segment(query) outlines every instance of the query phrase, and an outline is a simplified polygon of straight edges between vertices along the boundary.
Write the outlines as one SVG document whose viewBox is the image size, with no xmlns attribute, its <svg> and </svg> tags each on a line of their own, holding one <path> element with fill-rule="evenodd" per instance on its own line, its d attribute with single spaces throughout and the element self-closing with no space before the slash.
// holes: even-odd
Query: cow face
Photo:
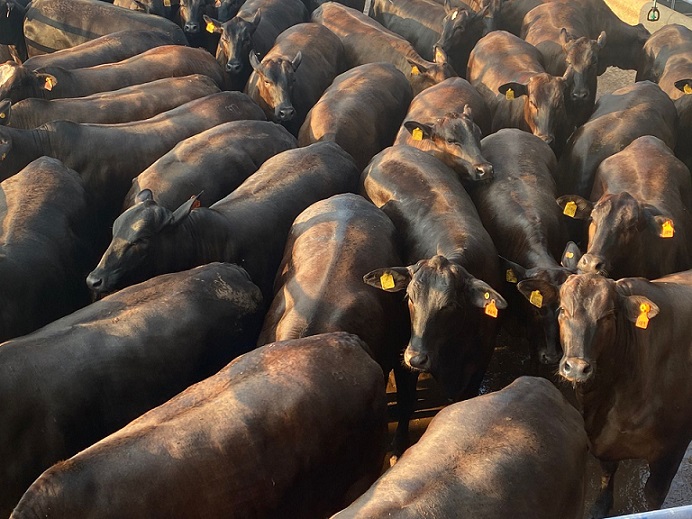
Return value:
<svg viewBox="0 0 692 519">
<path fill-rule="evenodd" d="M 295 73 L 302 61 L 302 55 L 299 50 L 293 60 L 283 59 L 272 59 L 264 60 L 260 63 L 254 53 L 250 52 L 250 63 L 255 72 L 256 77 L 250 80 L 251 84 L 255 85 L 259 103 L 269 119 L 278 122 L 290 121 L 295 115 L 295 110 L 292 104 L 292 96 L 295 79 Z"/>
<path fill-rule="evenodd" d="M 202 19 L 202 9 L 210 2 L 207 0 L 179 0 L 179 14 L 182 27 L 185 33 L 192 34 L 197 34 L 200 32 Z"/>
<path fill-rule="evenodd" d="M 163 233 L 179 225 L 197 204 L 197 196 L 191 199 L 174 212 L 156 203 L 150 190 L 145 189 L 136 196 L 137 203 L 120 215 L 115 221 L 113 227 L 113 239 L 96 268 L 88 276 L 86 281 L 89 288 L 95 295 L 103 295 L 123 286 L 146 279 L 157 273 L 150 264 L 156 256 L 151 249 L 156 249 Z"/>
<path fill-rule="evenodd" d="M 221 34 L 216 53 L 216 60 L 228 74 L 239 75 L 249 66 L 249 55 L 252 48 L 252 37 L 261 19 L 261 13 L 259 8 L 250 21 L 237 16 L 228 21 L 223 23 L 204 15 L 203 19 L 207 25 L 207 30 Z"/>
<path fill-rule="evenodd" d="M 413 121 L 404 121 L 404 127 L 413 135 L 409 143 L 431 153 L 453 169 L 459 174 L 462 180 L 469 181 L 490 181 L 493 177 L 493 166 L 482 156 L 480 142 L 482 135 L 480 130 L 473 120 L 472 110 L 469 105 L 465 105 L 463 114 L 449 113 L 430 124 Z"/>
<path fill-rule="evenodd" d="M 591 40 L 586 37 L 574 38 L 562 27 L 560 34 L 560 42 L 563 48 L 567 65 L 572 69 L 570 93 L 571 100 L 576 103 L 584 103 L 594 100 L 596 92 L 599 50 L 604 47 L 606 40 L 606 32 L 601 32 L 597 40 Z"/>
<path fill-rule="evenodd" d="M 214 6 L 216 9 L 217 15 L 217 19 L 222 22 L 228 21 L 229 20 L 236 15 L 245 0 L 216 0 Z"/>
<path fill-rule="evenodd" d="M 408 63 L 412 66 L 408 78 L 411 85 L 414 97 L 422 91 L 451 77 L 458 77 L 458 75 L 448 62 L 448 58 L 445 52 L 440 49 L 435 49 L 435 62 L 429 62 L 421 58 L 407 58 Z"/>
<path fill-rule="evenodd" d="M 393 292 L 406 290 L 411 322 L 411 339 L 404 353 L 404 362 L 410 368 L 417 371 L 430 372 L 446 389 L 448 394 L 454 398 L 462 388 L 457 387 L 459 373 L 449 373 L 449 366 L 460 366 L 469 352 L 463 350 L 479 345 L 467 344 L 463 338 L 469 327 L 482 318 L 491 319 L 481 314 L 488 305 L 493 305 L 498 309 L 505 309 L 507 304 L 503 297 L 486 283 L 471 276 L 465 268 L 441 255 L 419 261 L 416 265 L 407 267 L 378 269 L 364 275 L 364 282 L 382 290 Z"/>
<path fill-rule="evenodd" d="M 23 99 L 30 97 L 42 97 L 41 90 L 51 90 L 58 84 L 57 80 L 53 75 L 38 71 L 33 71 L 13 61 L 8 61 L 0 66 L 0 99 L 9 99 L 15 103 Z"/>
<path fill-rule="evenodd" d="M 564 353 L 559 366 L 559 372 L 562 377 L 576 385 L 590 382 L 598 371 L 598 363 L 604 356 L 605 349 L 614 346 L 617 322 L 619 315 L 632 322 L 636 322 L 644 307 L 648 320 L 658 315 L 659 307 L 644 296 L 623 294 L 618 291 L 616 281 L 594 274 L 571 275 L 559 290 L 560 303 L 558 318 L 561 341 Z"/>
<path fill-rule="evenodd" d="M 481 21 L 487 11 L 487 7 L 480 13 L 477 14 L 465 8 L 453 8 L 446 2 L 445 7 L 446 15 L 443 20 L 441 34 L 439 39 L 435 44 L 433 48 L 434 53 L 439 48 L 448 53 L 461 43 L 464 38 L 465 34 L 469 31 L 471 26 Z"/>
<path fill-rule="evenodd" d="M 572 74 L 569 68 L 563 77 L 557 77 L 544 73 L 537 74 L 530 78 L 529 82 L 524 84 L 516 83 L 508 83 L 499 87 L 499 92 L 508 98 L 519 97 L 524 97 L 524 119 L 532 133 L 543 140 L 554 148 L 556 144 L 556 134 L 565 127 L 567 118 L 564 100 L 564 95 L 567 85 L 567 78 Z"/>
</svg>

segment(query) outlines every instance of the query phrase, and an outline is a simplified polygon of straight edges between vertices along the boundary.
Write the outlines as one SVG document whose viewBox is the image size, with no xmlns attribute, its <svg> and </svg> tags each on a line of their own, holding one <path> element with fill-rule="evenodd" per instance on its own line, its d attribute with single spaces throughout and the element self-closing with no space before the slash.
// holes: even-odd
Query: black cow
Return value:
<svg viewBox="0 0 692 519">
<path fill-rule="evenodd" d="M 258 54 L 260 59 L 272 48 L 277 37 L 285 30 L 294 25 L 309 21 L 309 15 L 303 3 L 299 0 L 247 0 L 238 12 L 231 20 L 223 22 L 204 16 L 208 31 L 220 34 L 220 38 L 216 52 L 216 59 L 227 75 L 227 86 L 242 91 L 251 73 L 249 57 L 251 52 Z"/>
<path fill-rule="evenodd" d="M 415 382 L 418 372 L 430 372 L 441 385 L 447 397 L 458 400 L 476 396 L 494 348 L 496 318 L 499 310 L 506 307 L 506 301 L 492 286 L 500 285 L 497 253 L 490 237 L 484 228 L 472 202 L 453 171 L 436 158 L 416 148 L 398 144 L 377 155 L 363 173 L 362 192 L 387 214 L 395 225 L 403 252 L 402 258 L 410 266 L 376 269 L 366 275 L 363 281 L 379 289 L 387 291 L 406 291 L 411 318 L 411 338 L 404 354 L 404 361 L 413 371 L 413 386 L 399 383 L 401 414 L 395 442 L 395 455 L 400 454 L 408 444 L 408 418 L 412 412 L 415 393 Z"/>
<path fill-rule="evenodd" d="M 57 158 L 79 173 L 102 218 L 108 223 L 117 215 L 133 179 L 182 140 L 222 123 L 238 120 L 251 119 L 264 120 L 264 115 L 260 108 L 245 95 L 238 92 L 220 92 L 188 103 L 147 120 L 113 125 L 81 124 L 64 121 L 51 122 L 35 129 L 28 130 L 0 127 L 0 178 L 4 179 L 14 174 L 35 158 L 45 155 Z"/>
<path fill-rule="evenodd" d="M 363 169 L 376 153 L 392 144 L 398 128 L 412 99 L 412 90 L 405 76 L 391 63 L 370 63 L 353 68 L 338 76 L 325 92 L 308 114 L 299 132 L 299 144 L 303 146 L 320 141 L 334 141 L 353 156 L 359 169 Z"/>
<path fill-rule="evenodd" d="M 10 52 L 17 62 L 21 62 L 27 59 L 27 51 L 23 33 L 23 24 L 25 13 L 30 0 L 0 0 L 0 44 L 8 46 Z"/>
<path fill-rule="evenodd" d="M 125 30 L 149 32 L 155 30 L 163 32 L 175 39 L 175 43 L 185 45 L 187 41 L 181 29 L 174 23 L 162 17 L 120 8 L 98 0 L 33 0 L 26 12 L 23 29 L 29 57 L 72 47 L 107 34 Z"/>
<path fill-rule="evenodd" d="M 73 455 L 198 381 L 209 376 L 236 356 L 252 349 L 259 325 L 260 291 L 250 281 L 246 272 L 236 266 L 216 263 L 185 272 L 172 274 L 129 288 L 86 307 L 31 334 L 0 344 L 0 393 L 3 404 L 0 408 L 0 453 L 3 461 L 0 467 L 3 490 L 0 494 L 0 514 L 7 516 L 34 479 L 54 463 Z"/>
<path fill-rule="evenodd" d="M 333 2 L 329 2 L 322 5 L 312 13 L 312 21 L 326 26 L 341 39 L 345 52 L 347 67 L 352 68 L 363 64 L 386 61 L 393 64 L 410 80 L 414 96 L 429 87 L 457 74 L 447 62 L 447 57 L 443 50 L 436 54 L 434 63 L 422 58 L 408 41 L 383 27 L 379 23 L 355 10 Z"/>
<path fill-rule="evenodd" d="M 6 64 L 1 67 L 10 68 L 6 73 L 16 76 L 15 80 L 3 81 L 0 77 L 0 98 L 8 98 L 15 102 L 30 97 L 49 99 L 86 96 L 96 93 L 115 90 L 164 78 L 200 74 L 210 77 L 220 88 L 223 84 L 223 74 L 214 59 L 206 51 L 177 45 L 167 45 L 157 47 L 143 53 L 113 64 L 103 64 L 92 67 L 69 70 L 59 67 L 47 66 L 34 71 L 22 70 L 20 65 Z"/>
<path fill-rule="evenodd" d="M 652 135 L 661 139 L 672 149 L 676 143 L 675 127 L 677 115 L 674 104 L 656 84 L 646 81 L 623 87 L 600 98 L 590 119 L 573 133 L 569 139 L 565 150 L 559 160 L 557 178 L 558 194 L 574 194 L 584 197 L 590 196 L 595 172 L 601 162 L 606 158 L 618 152 L 642 135 Z"/>
<path fill-rule="evenodd" d="M 296 136 L 309 111 L 335 79 L 344 69 L 344 50 L 340 39 L 326 27 L 313 23 L 302 23 L 291 27 L 279 35 L 274 45 L 260 62 L 254 54 L 250 53 L 250 63 L 254 71 L 249 78 L 245 92 L 263 108 L 268 119 L 282 124 Z"/>
<path fill-rule="evenodd" d="M 588 452 L 583 420 L 578 413 L 551 383 L 541 378 L 521 377 L 502 390 L 448 406 L 435 416 L 420 440 L 406 452 L 397 464 L 386 473 L 364 494 L 346 509 L 335 515 L 332 519 L 416 519 L 422 517 L 492 519 L 507 517 L 526 519 L 582 519 L 584 504 L 585 471 Z"/>
<path fill-rule="evenodd" d="M 155 193 L 158 204 L 171 210 L 175 210 L 193 195 L 199 194 L 200 203 L 207 207 L 228 195 L 258 169 L 265 161 L 283 151 L 297 147 L 296 139 L 281 126 L 271 122 L 247 120 L 221 124 L 182 141 L 135 178 L 125 200 L 124 209 L 136 205 L 139 191 L 147 189 Z"/>
<path fill-rule="evenodd" d="M 651 279 L 689 268 L 692 257 L 692 183 L 688 169 L 659 138 L 647 135 L 636 139 L 621 151 L 604 160 L 597 169 L 590 200 L 568 195 L 562 197 L 557 201 L 567 212 L 570 201 L 574 218 L 590 220 L 587 253 L 583 255 L 578 265 L 579 271 L 606 275 L 618 279 L 623 277 L 642 276 Z"/>
<path fill-rule="evenodd" d="M 92 123 L 111 124 L 143 120 L 175 108 L 193 100 L 219 92 L 219 88 L 210 77 L 197 74 L 189 76 L 166 78 L 139 85 L 135 85 L 117 90 L 83 97 L 48 100 L 36 98 L 27 98 L 11 106 L 11 112 L 0 109 L 0 123 L 17 128 L 31 129 L 52 121 L 63 120 L 81 123 Z"/>
<path fill-rule="evenodd" d="M 335 143 L 318 143 L 307 147 L 283 152 L 268 160 L 235 191 L 209 208 L 193 208 L 196 197 L 172 211 L 156 203 L 150 191 L 142 191 L 138 197 L 139 202 L 119 216 L 113 227 L 113 240 L 96 268 L 87 278 L 87 285 L 96 293 L 101 294 L 161 273 L 180 270 L 211 261 L 235 262 L 246 268 L 265 296 L 265 300 L 271 301 L 273 281 L 281 259 L 286 238 L 291 224 L 298 214 L 314 202 L 339 193 L 356 191 L 359 172 L 350 156 Z"/>
<path fill-rule="evenodd" d="M 626 278 L 615 281 L 596 274 L 583 274 L 569 277 L 559 290 L 549 285 L 544 289 L 560 306 L 560 334 L 564 355 L 560 363 L 559 374 L 574 386 L 583 414 L 591 451 L 601 462 L 604 473 L 601 483 L 601 492 L 592 510 L 592 517 L 604 517 L 612 506 L 614 477 L 620 459 L 643 458 L 649 463 L 650 475 L 643 489 L 649 508 L 660 508 L 692 437 L 692 414 L 685 412 L 692 397 L 692 380 L 689 375 L 689 361 L 692 315 L 692 270 L 650 281 L 640 278 Z"/>
<path fill-rule="evenodd" d="M 468 64 L 468 80 L 484 98 L 492 114 L 492 131 L 508 127 L 518 128 L 532 133 L 549 143 L 558 156 L 570 131 L 564 99 L 572 69 L 567 70 L 562 77 L 553 76 L 547 73 L 541 64 L 542 59 L 536 48 L 517 37 L 505 31 L 493 31 L 481 39 L 472 52 Z"/>
<path fill-rule="evenodd" d="M 367 345 L 353 334 L 335 333 L 267 345 L 240 357 L 212 377 L 202 381 L 88 449 L 46 471 L 26 493 L 10 517 L 17 519 L 36 516 L 42 510 L 61 510 L 63 517 L 97 517 L 161 518 L 324 517 L 344 506 L 378 477 L 381 468 L 386 427 L 386 402 L 381 370 L 367 353 Z"/>
<path fill-rule="evenodd" d="M 111 3 L 116 6 L 139 11 L 163 17 L 173 21 L 175 11 L 180 8 L 180 0 L 175 0 L 175 7 L 170 0 L 115 0 Z"/>
<path fill-rule="evenodd" d="M 553 176 L 557 163 L 551 148 L 539 138 L 516 129 L 504 129 L 483 139 L 482 154 L 494 165 L 495 175 L 493 182 L 472 186 L 470 193 L 483 223 L 496 245 L 500 255 L 511 262 L 504 267 L 506 282 L 515 285 L 524 279 L 544 279 L 560 285 L 570 273 L 556 261 L 561 255 L 566 239 L 566 232 L 560 208 L 553 202 L 556 196 L 556 188 Z M 541 302 L 541 294 L 525 293 L 527 301 L 520 301 L 517 292 L 510 295 L 510 309 L 519 327 L 529 338 L 532 357 L 545 364 L 555 364 L 559 359 L 558 333 L 556 315 L 557 308 Z"/>
</svg>

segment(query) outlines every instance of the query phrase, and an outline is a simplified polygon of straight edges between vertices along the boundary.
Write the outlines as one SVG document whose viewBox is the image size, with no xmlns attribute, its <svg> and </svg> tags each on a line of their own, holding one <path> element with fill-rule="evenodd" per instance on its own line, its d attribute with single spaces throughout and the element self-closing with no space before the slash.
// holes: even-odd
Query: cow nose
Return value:
<svg viewBox="0 0 692 519">
<path fill-rule="evenodd" d="M 99 276 L 96 275 L 92 272 L 87 276 L 86 281 L 87 285 L 90 290 L 95 291 L 99 290 L 99 288 L 103 286 L 103 279 Z"/>
<path fill-rule="evenodd" d="M 291 106 L 283 107 L 278 108 L 276 113 L 277 117 L 280 121 L 289 121 L 294 118 L 295 113 L 295 109 Z"/>
<path fill-rule="evenodd" d="M 561 361 L 560 370 L 560 374 L 569 381 L 583 382 L 589 379 L 593 372 L 592 367 L 590 363 L 582 359 L 574 357 L 566 357 Z"/>
<path fill-rule="evenodd" d="M 404 355 L 404 359 L 406 364 L 410 367 L 414 369 L 426 372 L 430 371 L 431 365 L 430 359 L 428 355 L 422 352 L 414 351 L 410 349 L 412 348 L 407 348 Z"/>
<path fill-rule="evenodd" d="M 583 273 L 604 274 L 605 270 L 605 263 L 601 257 L 591 254 L 584 254 L 578 263 L 577 267 L 579 272 Z"/>
<path fill-rule="evenodd" d="M 477 176 L 477 180 L 489 180 L 493 178 L 494 170 L 492 164 L 488 163 L 482 163 L 474 166 Z"/>
<path fill-rule="evenodd" d="M 572 99 L 575 101 L 585 101 L 588 97 L 588 91 L 574 91 L 572 94 Z"/>
<path fill-rule="evenodd" d="M 539 355 L 539 360 L 542 364 L 547 365 L 552 365 L 557 364 L 560 360 L 560 355 L 556 352 L 546 350 L 542 350 Z"/>
<path fill-rule="evenodd" d="M 554 136 L 550 134 L 545 135 L 543 134 L 538 134 L 537 136 L 549 145 L 552 145 L 554 141 Z"/>
<path fill-rule="evenodd" d="M 240 72 L 242 68 L 242 64 L 238 61 L 228 61 L 226 65 L 226 71 L 230 73 L 236 73 L 234 74 L 240 73 Z"/>
<path fill-rule="evenodd" d="M 199 24 L 195 22 L 186 22 L 184 26 L 184 32 L 193 33 L 198 33 L 200 29 Z"/>
</svg>

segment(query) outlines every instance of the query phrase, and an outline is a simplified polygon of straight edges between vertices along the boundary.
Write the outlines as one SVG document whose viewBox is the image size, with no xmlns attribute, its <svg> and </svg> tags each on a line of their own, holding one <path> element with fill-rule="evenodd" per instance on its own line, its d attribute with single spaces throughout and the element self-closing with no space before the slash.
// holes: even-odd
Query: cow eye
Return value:
<svg viewBox="0 0 692 519">
<path fill-rule="evenodd" d="M 264 82 L 265 85 L 267 86 L 271 85 L 271 82 L 270 81 L 265 79 Z"/>
</svg>

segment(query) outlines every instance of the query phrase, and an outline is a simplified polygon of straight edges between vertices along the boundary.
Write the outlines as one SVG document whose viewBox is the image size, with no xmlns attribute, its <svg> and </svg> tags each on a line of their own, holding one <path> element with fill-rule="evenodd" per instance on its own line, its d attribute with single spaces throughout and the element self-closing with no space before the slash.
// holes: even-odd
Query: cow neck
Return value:
<svg viewBox="0 0 692 519">
<path fill-rule="evenodd" d="M 176 255 L 179 250 L 189 250 L 188 257 L 194 265 L 200 265 L 215 261 L 226 262 L 235 262 L 234 253 L 232 228 L 228 219 L 214 209 L 204 208 L 193 210 L 190 214 L 180 225 L 180 229 L 176 234 Z"/>
<path fill-rule="evenodd" d="M 561 267 L 555 259 L 541 243 L 540 245 L 531 247 L 521 253 L 520 258 L 518 255 L 518 263 L 526 269 L 539 268 L 552 269 Z M 530 240 L 526 240 L 526 242 L 530 242 Z"/>
</svg>

